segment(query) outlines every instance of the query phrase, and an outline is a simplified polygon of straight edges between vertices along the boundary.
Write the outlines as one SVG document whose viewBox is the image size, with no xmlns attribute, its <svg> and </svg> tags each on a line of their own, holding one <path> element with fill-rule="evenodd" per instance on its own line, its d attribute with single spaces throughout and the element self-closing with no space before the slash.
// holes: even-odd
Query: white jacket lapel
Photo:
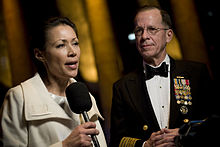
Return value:
<svg viewBox="0 0 220 147">
<path fill-rule="evenodd" d="M 57 103 L 51 99 L 49 94 L 40 77 L 38 73 L 34 77 L 23 83 L 21 83 L 22 89 L 23 90 L 25 107 L 24 109 L 25 113 L 26 120 L 37 120 L 44 119 L 48 118 L 55 117 L 67 119 L 71 119 Z"/>
</svg>

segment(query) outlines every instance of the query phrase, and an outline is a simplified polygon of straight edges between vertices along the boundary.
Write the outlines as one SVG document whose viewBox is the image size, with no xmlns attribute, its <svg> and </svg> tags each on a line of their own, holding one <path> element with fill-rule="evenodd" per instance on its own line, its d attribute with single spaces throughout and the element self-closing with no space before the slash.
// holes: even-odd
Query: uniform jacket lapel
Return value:
<svg viewBox="0 0 220 147">
<path fill-rule="evenodd" d="M 159 125 L 156 118 L 149 96 L 145 82 L 143 70 L 142 71 L 138 71 L 137 74 L 132 77 L 129 78 L 131 79 L 127 81 L 127 86 L 131 101 L 133 103 L 136 110 L 140 116 L 143 120 L 145 122 L 148 124 L 150 124 L 153 128 L 158 130 L 159 129 Z M 139 98 L 139 101 L 137 101 L 137 98 Z M 136 76 L 138 77 L 135 77 Z"/>
<path fill-rule="evenodd" d="M 178 104 L 177 106 L 174 90 L 174 82 L 173 80 L 175 76 L 176 78 L 176 73 L 175 69 L 176 67 L 174 59 L 170 58 L 170 66 L 171 64 L 170 70 L 170 74 L 171 72 L 170 77 L 170 116 L 169 127 L 172 128 L 172 124 L 174 124 L 178 117 Z"/>
<path fill-rule="evenodd" d="M 185 79 L 189 79 L 191 81 L 190 71 L 188 70 L 186 65 L 182 62 L 175 61 L 175 60 L 170 57 L 171 69 L 170 86 L 170 92 L 171 98 L 170 107 L 170 118 L 169 127 L 172 128 L 179 127 L 178 125 L 182 124 L 185 116 L 183 116 L 180 112 L 180 105 L 177 104 L 177 101 L 175 97 L 174 82 L 174 78 L 181 77 Z"/>
</svg>

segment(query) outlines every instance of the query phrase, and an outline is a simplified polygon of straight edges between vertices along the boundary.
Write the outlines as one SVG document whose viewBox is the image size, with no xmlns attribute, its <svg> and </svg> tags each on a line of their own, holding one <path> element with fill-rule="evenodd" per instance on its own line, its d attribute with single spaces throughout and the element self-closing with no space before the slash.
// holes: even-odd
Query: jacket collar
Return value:
<svg viewBox="0 0 220 147">
<path fill-rule="evenodd" d="M 80 114 L 73 113 L 69 107 L 68 105 L 68 115 L 64 110 L 64 109 L 59 106 L 51 97 L 40 76 L 37 72 L 34 77 L 20 84 L 22 88 L 23 92 L 24 102 L 24 107 L 25 117 L 27 121 L 36 120 L 46 119 L 51 118 L 60 118 L 64 119 L 75 120 L 79 123 L 79 118 L 83 117 L 78 115 Z M 99 112 L 98 108 L 97 108 L 95 99 L 89 92 L 92 102 L 92 108 L 88 111 L 88 115 L 90 119 L 90 121 L 94 121 L 98 120 L 98 118 L 104 119 Z M 71 83 L 76 82 L 76 80 L 72 78 L 70 81 Z M 80 119 L 81 123 L 84 122 L 82 121 L 84 120 Z"/>
<path fill-rule="evenodd" d="M 22 83 L 21 84 L 24 96 L 24 106 L 25 116 L 26 120 L 37 120 L 49 118 L 58 117 L 66 119 L 70 119 L 70 118 L 58 104 L 50 97 L 49 93 L 44 84 L 39 74 L 37 72 L 34 77 Z"/>
<path fill-rule="evenodd" d="M 71 119 L 79 120 L 79 114 L 72 113 L 68 105 L 69 113 L 67 114 L 64 110 L 64 109 L 59 106 L 50 96 L 48 91 L 43 82 L 39 74 L 37 72 L 34 77 L 20 84 L 22 88 L 23 92 L 24 102 L 24 107 L 25 117 L 27 121 L 36 120 L 38 120 L 50 118 L 59 118 L 73 120 Z M 98 119 L 98 115 L 101 119 L 103 119 L 99 112 L 97 107 L 93 105 L 91 109 L 88 113 L 89 117 L 90 118 L 94 121 Z M 76 80 L 75 79 L 71 79 L 70 78 L 71 82 L 76 82 Z M 92 96 L 92 101 L 95 102 L 94 98 Z"/>
</svg>

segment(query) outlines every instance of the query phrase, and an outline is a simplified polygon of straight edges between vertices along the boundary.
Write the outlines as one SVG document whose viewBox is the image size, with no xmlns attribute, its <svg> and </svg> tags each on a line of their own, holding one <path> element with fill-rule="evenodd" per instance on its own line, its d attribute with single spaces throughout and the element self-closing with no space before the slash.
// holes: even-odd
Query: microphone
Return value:
<svg viewBox="0 0 220 147">
<path fill-rule="evenodd" d="M 74 82 L 67 87 L 65 93 L 66 91 L 66 96 L 68 100 L 69 105 L 71 109 L 74 113 L 81 114 L 83 115 L 85 121 L 88 122 L 89 122 L 89 118 L 87 112 L 88 111 L 90 110 L 92 106 L 92 102 L 87 88 L 86 85 L 80 82 Z M 97 139 L 96 135 L 91 135 L 92 139 L 93 142 L 95 147 L 100 147 L 99 143 Z"/>
</svg>

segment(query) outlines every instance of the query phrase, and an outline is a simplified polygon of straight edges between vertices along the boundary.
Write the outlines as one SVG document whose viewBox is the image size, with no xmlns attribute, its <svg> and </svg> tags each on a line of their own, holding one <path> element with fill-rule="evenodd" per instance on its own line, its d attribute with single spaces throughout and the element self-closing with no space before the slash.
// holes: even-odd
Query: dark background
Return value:
<svg viewBox="0 0 220 147">
<path fill-rule="evenodd" d="M 123 74 L 125 74 L 134 69 L 141 60 L 142 59 L 138 53 L 135 46 L 135 42 L 128 40 L 128 34 L 132 33 L 134 28 L 133 24 L 133 20 L 135 12 L 139 5 L 137 0 L 129 0 L 125 1 L 119 0 L 107 0 L 107 2 L 111 19 L 116 42 L 123 62 L 124 69 Z M 220 72 L 219 68 L 220 66 L 218 58 L 219 58 L 219 43 L 217 43 L 220 37 L 219 31 L 220 27 L 218 17 L 219 19 L 219 10 L 218 5 L 216 0 L 211 0 L 207 1 L 201 0 L 193 0 L 198 16 L 201 29 L 204 38 L 209 59 L 211 68 L 212 75 L 217 87 L 219 87 L 220 80 L 219 76 Z M 60 13 L 56 5 L 56 0 L 19 0 L 23 19 L 25 24 L 26 31 L 28 39 L 36 31 L 35 28 L 43 21 L 50 17 L 55 16 L 59 16 Z M 169 0 L 158 0 L 158 1 L 163 9 L 167 10 L 173 20 L 173 12 L 171 5 Z M 3 100 L 4 95 L 8 88 L 6 87 L 0 90 L 0 100 Z M 96 84 L 90 84 L 90 91 L 95 91 L 98 89 Z M 175 31 L 175 21 L 173 21 L 174 31 L 178 39 L 178 35 Z M 96 92 L 92 94 L 96 97 L 99 95 Z M 83 81 L 79 75 L 79 79 Z M 4 87 L 4 85 L 0 85 L 0 87 Z M 218 96 L 217 90 L 215 94 Z"/>
<path fill-rule="evenodd" d="M 107 2 L 109 9 L 112 23 L 117 45 L 118 45 L 122 59 L 124 67 L 124 74 L 134 69 L 137 64 L 140 60 L 139 55 L 135 47 L 135 41 L 128 41 L 128 34 L 133 32 L 133 20 L 135 12 L 138 7 L 138 4 L 136 0 L 123 1 L 117 0 L 107 0 Z M 202 0 L 194 0 L 194 4 L 198 15 L 202 31 L 203 37 L 204 37 L 209 59 L 211 63 L 211 68 L 214 80 L 219 80 L 219 72 L 218 67 L 220 67 L 217 59 L 218 55 L 219 44 L 216 43 L 219 38 L 219 34 L 218 34 L 220 27 L 217 20 L 219 17 L 219 9 L 217 9 L 217 1 L 213 0 L 206 1 Z M 21 9 L 23 10 L 23 14 L 27 30 L 27 34 L 30 35 L 35 31 L 34 28 L 42 21 L 52 16 L 59 16 L 60 14 L 58 9 L 54 0 L 36 0 L 32 1 L 28 0 L 21 0 L 20 3 Z M 158 0 L 161 7 L 169 12 L 172 18 L 172 9 L 169 0 Z M 174 33 L 175 31 L 175 25 L 174 25 Z M 178 39 L 178 34 L 176 34 L 176 35 Z M 176 23 L 173 21 L 174 24 Z"/>
<path fill-rule="evenodd" d="M 137 0 L 122 1 L 118 0 L 107 0 L 109 11 L 115 36 L 116 43 L 118 46 L 119 50 L 123 63 L 124 69 L 123 74 L 127 73 L 135 68 L 138 62 L 141 62 L 141 58 L 137 51 L 135 46 L 135 42 L 128 40 L 128 34 L 132 33 L 133 29 L 133 20 L 136 10 L 139 6 Z M 217 19 L 220 18 L 219 15 L 218 1 L 212 0 L 207 1 L 201 0 L 194 0 L 194 4 L 197 12 L 202 33 L 205 40 L 206 47 L 210 63 L 211 71 L 212 75 L 217 87 L 219 87 L 220 79 L 219 77 L 220 73 L 220 69 L 219 71 L 220 64 L 218 59 L 219 55 L 219 44 L 217 43 L 220 37 L 219 31 L 220 27 L 219 22 Z M 30 37 L 32 33 L 36 32 L 35 28 L 43 21 L 50 17 L 60 15 L 59 11 L 56 5 L 56 0 L 20 0 L 21 14 L 23 18 L 25 25 L 27 36 Z M 173 13 L 171 5 L 169 0 L 158 0 L 159 4 L 163 9 L 167 10 L 171 17 L 173 19 Z M 1 92 L 0 90 L 1 100 L 2 100 L 8 88 L 1 84 Z M 97 89 L 97 85 L 91 84 L 96 87 L 91 90 Z M 175 31 L 175 21 L 173 20 L 174 27 L 174 33 Z M 79 75 L 79 79 L 83 80 Z M 178 34 L 176 33 L 177 37 L 178 39 Z"/>
</svg>

